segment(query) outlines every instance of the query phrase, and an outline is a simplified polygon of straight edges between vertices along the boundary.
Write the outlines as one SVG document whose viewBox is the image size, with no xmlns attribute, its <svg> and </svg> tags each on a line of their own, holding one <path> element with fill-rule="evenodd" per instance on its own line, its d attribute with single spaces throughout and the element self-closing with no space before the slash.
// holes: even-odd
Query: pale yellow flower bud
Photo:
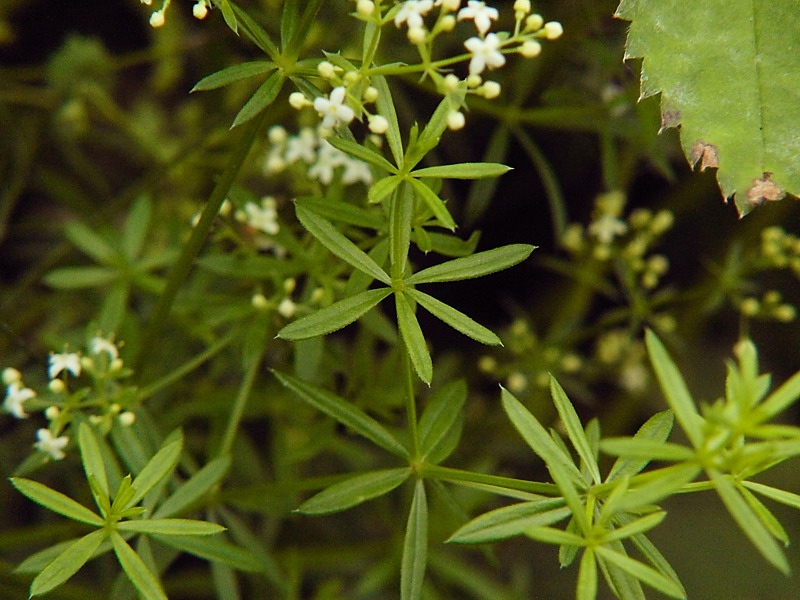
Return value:
<svg viewBox="0 0 800 600">
<path fill-rule="evenodd" d="M 363 96 L 365 102 L 369 103 L 373 103 L 377 101 L 379 97 L 379 93 L 378 89 L 372 86 L 368 86 L 364 91 Z"/>
<path fill-rule="evenodd" d="M 462 129 L 465 125 L 465 118 L 464 114 L 458 111 L 453 111 L 448 115 L 447 120 L 447 125 L 450 130 L 458 130 Z"/>
<path fill-rule="evenodd" d="M 544 28 L 546 35 L 547 40 L 554 40 L 559 38 L 563 33 L 563 29 L 562 24 L 556 21 L 553 21 L 545 23 Z"/>
<path fill-rule="evenodd" d="M 519 51 L 522 56 L 526 58 L 533 58 L 539 56 L 541 53 L 541 45 L 538 41 L 534 40 L 526 40 L 521 46 Z"/>
</svg>

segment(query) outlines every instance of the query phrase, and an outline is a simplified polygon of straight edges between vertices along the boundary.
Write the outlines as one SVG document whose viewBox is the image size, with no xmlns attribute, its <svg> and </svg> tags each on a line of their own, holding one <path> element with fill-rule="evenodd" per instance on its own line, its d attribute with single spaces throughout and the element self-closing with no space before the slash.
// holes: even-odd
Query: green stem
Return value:
<svg viewBox="0 0 800 600">
<path fill-rule="evenodd" d="M 181 379 L 229 345 L 236 337 L 233 333 L 230 333 L 208 348 L 167 375 L 161 378 L 149 385 L 142 388 L 137 395 L 138 401 L 143 401 L 152 396 L 162 389 Z"/>
<path fill-rule="evenodd" d="M 542 494 L 559 497 L 561 493 L 557 485 L 483 474 L 457 469 L 428 464 L 423 464 L 420 475 L 430 479 L 442 480 L 454 482 L 466 482 L 475 483 L 502 488 L 536 494 Z"/>
<path fill-rule="evenodd" d="M 220 208 L 235 180 L 257 136 L 268 117 L 270 111 L 264 111 L 262 115 L 244 126 L 246 128 L 228 163 L 213 190 L 197 224 L 193 229 L 190 237 L 169 273 L 166 286 L 153 312 L 142 338 L 141 349 L 135 363 L 135 372 L 141 373 L 145 357 L 150 354 L 147 350 L 153 347 L 166 321 L 177 293 L 187 277 L 207 237 Z"/>
<path fill-rule="evenodd" d="M 401 340 L 400 345 L 400 350 L 404 382 L 406 407 L 408 426 L 413 448 L 412 461 L 416 463 L 421 460 L 421 455 L 414 386 L 415 377 L 408 352 L 405 347 L 405 345 Z"/>
<path fill-rule="evenodd" d="M 216 456 L 221 457 L 230 454 L 242 417 L 263 357 L 263 349 L 262 352 L 251 360 L 245 372 L 244 378 L 241 384 L 235 401 L 229 415 L 229 420 Z"/>
</svg>

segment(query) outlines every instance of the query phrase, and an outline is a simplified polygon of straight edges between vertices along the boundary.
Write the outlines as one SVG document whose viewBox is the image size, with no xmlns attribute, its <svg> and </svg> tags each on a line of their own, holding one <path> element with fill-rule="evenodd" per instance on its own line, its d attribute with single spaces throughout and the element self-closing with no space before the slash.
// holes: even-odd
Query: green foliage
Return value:
<svg viewBox="0 0 800 600">
<path fill-rule="evenodd" d="M 548 22 L 526 3 L 335 2 L 202 0 L 137 9 L 154 26 L 146 51 L 112 51 L 97 40 L 121 41 L 116 30 L 95 38 L 72 37 L 43 64 L 3 68 L 0 209 L 0 343 L 5 391 L 2 455 L 12 477 L 0 507 L 7 524 L 0 549 L 18 569 L 0 575 L 0 587 L 10 595 L 96 598 L 464 598 L 508 600 L 535 597 L 734 597 L 747 568 L 713 577 L 693 566 L 721 562 L 698 552 L 743 551 L 761 596 L 793 597 L 796 580 L 773 585 L 760 560 L 788 575 L 794 557 L 785 551 L 796 529 L 787 509 L 800 507 L 790 468 L 800 451 L 800 429 L 791 421 L 800 386 L 792 348 L 800 247 L 786 204 L 769 203 L 742 223 L 704 198 L 718 191 L 707 177 L 687 174 L 676 136 L 658 136 L 659 106 L 636 96 L 662 92 L 663 127 L 678 123 L 703 168 L 719 159 L 719 182 L 743 209 L 790 191 L 797 164 L 782 127 L 794 117 L 787 51 L 795 32 L 772 35 L 773 22 L 792 23 L 784 3 L 726 7 L 622 2 L 618 15 L 631 19 L 628 53 L 643 55 L 642 89 L 621 60 L 624 23 L 612 20 L 612 0 L 543 4 Z M 684 538 L 676 534 L 688 494 L 732 518 L 703 520 Z M 713 401 L 719 350 L 737 341 L 721 398 Z M 782 385 L 759 373 L 756 343 Z M 709 531 L 717 522 L 758 549 Z M 186 7 L 205 23 L 184 26 Z M 712 14 L 732 27 L 713 26 L 699 17 Z M 726 85 L 730 71 L 745 84 Z"/>
<path fill-rule="evenodd" d="M 800 171 L 794 158 L 796 124 L 800 116 L 796 82 L 800 73 L 791 51 L 800 41 L 797 5 L 792 0 L 722 1 L 698 3 L 622 0 L 615 15 L 631 22 L 626 49 L 626 58 L 643 58 L 641 97 L 661 93 L 662 128 L 680 126 L 683 150 L 689 162 L 700 169 L 715 168 L 723 197 L 734 198 L 740 214 L 745 215 L 761 202 L 779 200 L 787 194 L 800 195 Z"/>
</svg>

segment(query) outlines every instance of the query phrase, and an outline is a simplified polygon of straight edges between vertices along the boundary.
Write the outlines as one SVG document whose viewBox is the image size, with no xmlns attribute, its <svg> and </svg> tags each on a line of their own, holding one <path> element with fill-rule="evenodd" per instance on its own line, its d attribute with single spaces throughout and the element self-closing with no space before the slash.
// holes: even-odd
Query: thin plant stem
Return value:
<svg viewBox="0 0 800 600">
<path fill-rule="evenodd" d="M 162 389 L 180 380 L 218 353 L 230 344 L 236 337 L 235 333 L 230 333 L 225 336 L 196 356 L 168 374 L 149 385 L 142 388 L 137 395 L 139 401 L 143 401 L 152 396 Z"/>
<path fill-rule="evenodd" d="M 421 455 L 419 435 L 417 417 L 416 402 L 414 390 L 414 381 L 415 377 L 408 352 L 406 351 L 405 344 L 401 342 L 402 347 L 400 350 L 404 382 L 406 410 L 409 432 L 412 442 L 412 460 L 416 462 L 420 460 Z"/>
<path fill-rule="evenodd" d="M 198 222 L 192 230 L 191 236 L 184 246 L 180 255 L 168 274 L 167 283 L 150 318 L 142 339 L 141 349 L 135 363 L 135 372 L 141 373 L 145 358 L 149 353 L 144 350 L 153 347 L 167 320 L 177 293 L 188 276 L 218 213 L 248 155 L 257 136 L 268 117 L 270 111 L 264 111 L 260 116 L 244 126 L 245 130 L 241 137 L 209 198 Z"/>
<path fill-rule="evenodd" d="M 228 422 L 217 454 L 218 458 L 230 454 L 241 420 L 263 357 L 263 350 L 257 357 L 253 358 L 248 365 L 233 406 L 230 412 Z"/>
<path fill-rule="evenodd" d="M 561 493 L 557 485 L 484 474 L 430 464 L 426 464 L 422 467 L 421 474 L 424 478 L 449 481 L 457 483 L 462 482 L 476 483 L 506 489 L 558 497 Z"/>
</svg>

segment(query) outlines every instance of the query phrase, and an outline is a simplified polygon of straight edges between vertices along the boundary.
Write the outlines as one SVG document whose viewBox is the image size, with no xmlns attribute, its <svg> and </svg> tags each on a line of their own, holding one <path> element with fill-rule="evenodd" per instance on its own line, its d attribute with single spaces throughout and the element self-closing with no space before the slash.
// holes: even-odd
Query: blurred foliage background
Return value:
<svg viewBox="0 0 800 600">
<path fill-rule="evenodd" d="M 523 446 L 497 406 L 497 382 L 505 383 L 544 420 L 554 417 L 546 389 L 537 386 L 537 374 L 554 370 L 584 417 L 599 416 L 605 434 L 629 433 L 664 403 L 650 380 L 633 390 L 619 381 L 627 360 L 644 362 L 634 351 L 644 325 L 661 327 L 696 397 L 711 401 L 722 392 L 725 358 L 740 335 L 749 334 L 759 348 L 762 366 L 778 383 L 799 369 L 797 320 L 745 313 L 741 301 L 778 289 L 785 305 L 800 302 L 795 274 L 759 263 L 764 229 L 778 224 L 791 236 L 800 223 L 792 201 L 764 205 L 742 221 L 722 199 L 711 173 L 692 173 L 681 154 L 675 129 L 659 134 L 658 98 L 638 102 L 638 64 L 622 62 L 626 23 L 614 19 L 615 0 L 552 0 L 535 3 L 537 12 L 562 22 L 566 33 L 535 61 L 519 61 L 500 75 L 504 92 L 499 102 L 473 102 L 464 131 L 448 133 L 440 149 L 442 163 L 492 159 L 515 168 L 498 181 L 449 186 L 461 238 L 480 230 L 479 250 L 522 241 L 539 246 L 531 261 L 483 281 L 451 284 L 440 297 L 501 333 L 507 347 L 489 353 L 433 320 L 421 317 L 443 379 L 467 376 L 470 388 L 460 446 L 449 465 L 543 481 L 548 475 Z M 254 88 L 248 82 L 211 93 L 188 94 L 197 80 L 223 67 L 260 57 L 253 46 L 233 36 L 217 13 L 201 23 L 191 18 L 189 6 L 175 3 L 162 30 L 147 26 L 148 11 L 134 0 L 71 3 L 29 0 L 5 1 L 0 8 L 0 364 L 19 368 L 33 384 L 44 385 L 48 352 L 80 345 L 88 328 L 114 323 L 126 357 L 145 356 L 135 381 L 143 386 L 211 344 L 220 328 L 247 311 L 253 284 L 200 270 L 183 296 L 159 347 L 141 348 L 141 327 L 163 284 L 164 269 L 209 193 L 239 133 L 228 125 Z M 265 372 L 257 381 L 228 494 L 228 508 L 272 549 L 284 575 L 271 580 L 268 597 L 255 579 L 243 582 L 245 597 L 336 598 L 392 598 L 393 563 L 407 498 L 391 496 L 329 518 L 303 517 L 290 513 L 306 496 L 341 471 L 385 466 L 385 459 L 296 402 Z M 679 572 L 692 598 L 797 598 L 798 583 L 766 568 L 710 494 L 670 500 L 668 522 L 652 536 Z M 458 526 L 444 508 L 433 508 L 443 515 L 431 537 L 430 598 L 568 598 L 574 587 L 574 569 L 560 572 L 553 552 L 520 539 L 485 551 L 436 546 Z M 637 303 L 624 283 L 629 264 L 571 251 L 564 239 L 571 223 L 582 223 L 585 243 L 601 197 L 622 197 L 626 216 L 638 209 L 672 212 L 675 224 L 652 242 L 652 250 L 668 258 L 670 269 Z M 190 451 L 200 455 L 220 434 L 226 408 L 236 392 L 246 341 L 152 400 L 148 407 L 163 432 L 182 425 Z M 351 395 L 357 405 L 390 419 L 397 411 L 391 356 L 374 338 L 346 331 L 328 341 L 324 381 Z M 153 203 L 143 255 L 92 286 L 52 285 L 55 269 L 94 262 L 71 241 L 67 225 L 77 222 L 114 243 L 138 197 L 146 191 Z M 34 508 L 3 481 L 0 496 L 0 596 L 23 599 L 28 579 L 11 573 L 16 563 L 48 542 L 64 538 L 71 527 Z M 358 43 L 356 22 L 346 18 L 348 2 L 326 3 L 308 46 L 331 49 Z M 29 455 L 36 424 L 0 418 L 0 470 L 8 476 Z M 251 196 L 277 195 L 281 220 L 293 221 L 291 179 L 268 180 L 256 156 L 239 180 Z M 392 89 L 404 123 L 427 115 L 438 100 L 421 82 L 410 78 Z M 209 598 L 204 565 L 189 560 L 176 564 L 168 591 L 173 598 Z M 52 598 L 103 597 L 93 581 L 107 582 L 114 574 L 104 562 L 53 594 Z M 601 348 L 605 335 L 621 331 L 630 355 L 603 363 Z M 498 502 L 479 492 L 458 490 L 458 500 L 469 515 Z M 275 340 L 268 353 L 268 367 L 291 365 L 291 346 Z M 267 28 L 276 26 L 277 0 L 249 2 Z M 58 489 L 72 488 L 69 471 L 50 467 L 36 474 Z M 280 99 L 271 109 L 270 123 L 296 123 L 296 112 Z M 775 471 L 773 484 L 798 492 L 797 476 L 789 467 Z M 800 517 L 777 510 L 795 540 Z M 398 33 L 396 61 L 410 50 Z M 474 587 L 465 587 L 463 572 L 470 572 Z M 790 550 L 795 571 L 800 562 Z"/>
</svg>

